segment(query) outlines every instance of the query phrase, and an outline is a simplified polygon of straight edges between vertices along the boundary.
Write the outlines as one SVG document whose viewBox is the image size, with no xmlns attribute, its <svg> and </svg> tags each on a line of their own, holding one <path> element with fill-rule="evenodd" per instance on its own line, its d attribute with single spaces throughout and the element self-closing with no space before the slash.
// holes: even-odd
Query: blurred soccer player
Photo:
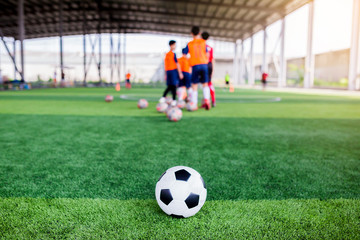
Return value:
<svg viewBox="0 0 360 240">
<path fill-rule="evenodd" d="M 208 72 L 209 80 L 208 84 L 210 91 L 212 106 L 214 107 L 216 106 L 215 89 L 213 85 L 212 84 L 213 63 L 214 62 L 213 53 L 213 48 L 207 44 L 206 47 L 207 47 L 208 61 Z M 206 41 L 208 40 L 210 36 L 208 32 L 203 32 L 201 35 L 204 40 Z"/>
<path fill-rule="evenodd" d="M 226 87 L 229 87 L 230 81 L 230 76 L 228 72 L 226 72 L 225 77 L 225 81 Z"/>
<path fill-rule="evenodd" d="M 191 94 L 191 70 L 189 59 L 185 49 L 183 49 L 182 52 L 182 57 L 178 59 L 178 61 L 180 65 L 181 70 L 183 74 L 183 79 L 179 81 L 180 94 L 181 92 L 180 96 L 178 96 L 179 99 L 184 100 L 186 97 L 186 91 L 187 89 L 190 96 Z"/>
<path fill-rule="evenodd" d="M 191 29 L 191 33 L 193 40 L 188 43 L 185 49 L 185 54 L 190 53 L 190 64 L 192 67 L 192 73 L 191 77 L 192 87 L 191 102 L 197 105 L 198 101 L 198 82 L 202 83 L 204 99 L 205 109 L 208 110 L 211 108 L 210 101 L 210 90 L 208 84 L 209 80 L 208 71 L 208 58 L 207 54 L 206 41 L 200 37 L 200 28 L 195 26 Z"/>
<path fill-rule="evenodd" d="M 263 88 L 263 90 L 264 92 L 267 84 L 267 82 L 268 74 L 264 72 L 263 74 L 262 72 L 262 79 L 261 80 Z"/>
<path fill-rule="evenodd" d="M 126 87 L 127 89 L 131 89 L 131 81 L 130 83 L 131 75 L 129 71 L 128 71 L 126 75 Z"/>
<path fill-rule="evenodd" d="M 160 100 L 160 102 L 165 102 L 165 98 L 170 91 L 172 94 L 173 101 L 172 105 L 176 105 L 176 88 L 178 84 L 180 79 L 183 79 L 183 75 L 175 53 L 174 52 L 176 48 L 176 41 L 172 40 L 170 42 L 169 40 L 170 51 L 166 54 L 164 62 L 165 64 L 166 77 L 167 87 L 164 92 L 163 96 Z"/>
</svg>

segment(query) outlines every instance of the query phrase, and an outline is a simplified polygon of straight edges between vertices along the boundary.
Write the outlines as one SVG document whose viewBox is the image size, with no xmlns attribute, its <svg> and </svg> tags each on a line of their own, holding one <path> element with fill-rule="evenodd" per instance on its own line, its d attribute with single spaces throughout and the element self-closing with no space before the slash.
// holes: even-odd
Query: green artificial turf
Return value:
<svg viewBox="0 0 360 240">
<path fill-rule="evenodd" d="M 134 239 L 262 239 L 359 239 L 360 223 L 359 201 L 342 199 L 321 201 L 316 199 L 308 200 L 296 200 L 292 199 L 279 201 L 273 200 L 213 201 L 207 201 L 201 211 L 193 217 L 186 219 L 176 219 L 169 217 L 162 212 L 154 200 L 115 200 L 93 199 L 50 199 L 0 198 L 0 238 L 9 239 L 15 238 L 20 239 L 36 238 L 41 239 L 58 239 L 62 238 L 79 239 L 115 239 L 119 238 Z"/>
<path fill-rule="evenodd" d="M 105 88 L 87 89 L 46 89 L 16 92 L 0 92 L 0 238 L 127 238 L 249 238 L 298 238 L 353 239 L 360 237 L 360 97 L 340 97 L 240 90 L 230 93 L 217 89 L 218 106 L 210 111 L 185 112 L 182 121 L 175 123 L 169 122 L 165 116 L 155 111 L 155 101 L 161 95 L 162 89 L 141 89 L 123 90 L 119 93 Z M 208 187 L 208 201 L 203 208 L 195 217 L 181 220 L 171 218 L 161 213 L 154 199 L 154 190 L 157 179 L 168 168 L 177 165 L 186 165 L 194 168 L 201 173 Z M 146 98 L 151 101 L 148 109 L 140 110 L 135 107 L 137 98 Z M 104 103 L 105 94 L 113 94 L 115 98 L 113 103 Z M 267 102 L 280 97 L 281 102 Z M 128 100 L 120 99 L 120 95 L 126 96 Z"/>
</svg>

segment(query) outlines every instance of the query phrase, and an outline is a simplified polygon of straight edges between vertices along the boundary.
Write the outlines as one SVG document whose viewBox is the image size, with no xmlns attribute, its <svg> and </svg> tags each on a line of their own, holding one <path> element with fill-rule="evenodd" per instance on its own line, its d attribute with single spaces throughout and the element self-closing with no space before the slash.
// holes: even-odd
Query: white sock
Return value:
<svg viewBox="0 0 360 240">
<path fill-rule="evenodd" d="M 188 100 L 189 98 L 191 102 L 192 99 L 192 96 L 193 90 L 194 89 L 190 88 L 188 90 Z"/>
<path fill-rule="evenodd" d="M 191 101 L 192 102 L 196 104 L 198 103 L 198 92 L 193 90 L 192 92 L 192 96 Z"/>
<path fill-rule="evenodd" d="M 209 100 L 210 98 L 210 88 L 208 86 L 204 86 L 206 87 L 203 87 L 203 95 L 205 100 Z"/>
<path fill-rule="evenodd" d="M 176 93 L 178 98 L 179 101 L 182 97 L 182 90 L 179 86 L 179 89 L 178 87 Z"/>
</svg>

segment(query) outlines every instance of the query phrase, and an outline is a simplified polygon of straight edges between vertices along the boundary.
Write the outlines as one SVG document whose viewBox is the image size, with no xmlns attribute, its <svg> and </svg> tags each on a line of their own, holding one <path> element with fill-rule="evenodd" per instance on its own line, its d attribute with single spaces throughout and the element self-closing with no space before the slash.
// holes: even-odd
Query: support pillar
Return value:
<svg viewBox="0 0 360 240">
<path fill-rule="evenodd" d="M 101 86 L 102 84 L 101 68 L 102 54 L 102 50 L 101 45 L 102 47 L 101 40 L 101 36 L 100 29 L 98 34 L 99 42 L 99 57 L 98 68 L 99 82 Z"/>
<path fill-rule="evenodd" d="M 280 68 L 278 82 L 278 87 L 284 87 L 286 86 L 287 78 L 287 62 L 285 56 L 285 28 L 286 24 L 285 17 L 281 20 L 281 35 L 280 39 L 281 43 L 280 48 Z"/>
<path fill-rule="evenodd" d="M 238 82 L 238 45 L 237 41 L 235 41 L 234 46 L 234 51 L 233 68 L 233 84 L 237 84 Z"/>
<path fill-rule="evenodd" d="M 60 62 L 61 78 L 61 82 L 64 82 L 65 78 L 64 72 L 63 55 L 63 2 L 64 1 L 60 0 L 60 16 L 59 27 L 60 45 Z"/>
<path fill-rule="evenodd" d="M 87 62 L 86 55 L 86 37 L 85 30 L 84 28 L 83 41 L 83 69 L 84 73 L 83 84 L 85 87 L 87 84 L 87 71 L 86 66 Z"/>
<path fill-rule="evenodd" d="M 245 84 L 244 75 L 244 68 L 245 64 L 244 59 L 244 42 L 243 40 L 241 41 L 240 56 L 239 77 L 239 81 L 240 85 L 244 85 Z"/>
<path fill-rule="evenodd" d="M 124 66 L 124 73 L 127 74 L 127 70 L 126 59 L 127 61 L 126 57 L 127 59 L 126 46 L 126 31 L 124 34 L 124 45 L 123 49 L 124 55 L 123 53 L 124 57 L 124 62 L 123 60 Z"/>
<path fill-rule="evenodd" d="M 305 60 L 305 69 L 304 84 L 304 88 L 309 88 L 313 87 L 314 81 L 314 75 L 315 67 L 313 49 L 313 35 L 314 15 L 314 3 L 312 0 L 309 4 L 309 10 L 308 29 L 307 50 L 307 52 Z"/>
<path fill-rule="evenodd" d="M 250 64 L 249 68 L 248 79 L 249 77 L 248 81 L 248 84 L 252 86 L 255 85 L 255 75 L 253 58 L 254 42 L 253 36 L 251 36 L 251 43 L 250 47 L 249 66 Z"/>
<path fill-rule="evenodd" d="M 112 33 L 110 33 L 110 81 L 112 85 L 113 82 L 113 40 Z"/>
<path fill-rule="evenodd" d="M 8 55 L 12 61 L 12 62 L 14 65 L 15 71 L 21 75 L 21 73 L 17 66 L 17 64 L 15 60 L 15 57 L 11 52 L 4 38 L 3 32 L 2 31 L 0 27 L 0 38 L 8 54 Z"/>
<path fill-rule="evenodd" d="M 20 74 L 21 76 L 21 80 L 24 81 L 24 46 L 23 42 L 25 37 L 24 16 L 24 0 L 18 0 L 18 29 L 19 33 L 20 49 L 20 56 L 21 70 Z"/>
<path fill-rule="evenodd" d="M 117 65 L 118 77 L 118 82 L 122 81 L 121 80 L 121 37 L 120 39 L 121 35 L 119 32 L 118 37 L 118 61 Z"/>
<path fill-rule="evenodd" d="M 13 58 L 16 63 L 16 39 L 14 39 L 13 44 Z M 16 64 L 14 64 L 14 80 L 16 80 L 17 74 Z"/>
<path fill-rule="evenodd" d="M 353 3 L 353 11 L 352 32 L 351 44 L 350 53 L 349 76 L 349 82 L 348 89 L 351 90 L 359 90 L 360 88 L 360 0 L 354 0 Z"/>
<path fill-rule="evenodd" d="M 267 54 L 267 33 L 266 28 L 264 28 L 263 33 L 264 34 L 263 37 L 263 48 L 262 65 L 262 73 L 267 73 L 268 71 Z"/>
</svg>

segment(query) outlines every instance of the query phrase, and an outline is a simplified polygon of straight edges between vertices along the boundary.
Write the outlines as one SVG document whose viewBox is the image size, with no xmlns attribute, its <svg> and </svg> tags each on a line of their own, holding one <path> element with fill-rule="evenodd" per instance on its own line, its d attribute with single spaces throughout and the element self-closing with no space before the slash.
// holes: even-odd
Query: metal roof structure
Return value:
<svg viewBox="0 0 360 240">
<path fill-rule="evenodd" d="M 195 25 L 199 26 L 202 31 L 208 31 L 213 38 L 234 42 L 234 82 L 245 85 L 244 70 L 244 40 L 250 38 L 250 43 L 248 85 L 255 85 L 253 58 L 254 42 L 253 37 L 256 32 L 263 31 L 263 58 L 261 71 L 266 73 L 268 69 L 267 50 L 267 27 L 279 20 L 281 21 L 280 44 L 280 54 L 278 76 L 278 87 L 286 86 L 286 76 L 287 64 L 285 56 L 285 16 L 305 5 L 309 5 L 307 46 L 305 66 L 304 88 L 313 88 L 315 67 L 313 50 L 314 16 L 314 0 L 53 0 L 0 0 L 0 38 L 13 62 L 15 70 L 24 82 L 24 39 L 60 36 L 60 54 L 61 78 L 64 82 L 63 43 L 63 36 L 70 35 L 83 35 L 84 65 L 84 85 L 86 85 L 86 78 L 88 67 L 88 61 L 86 57 L 86 38 L 95 33 L 97 37 L 93 42 L 90 37 L 91 49 L 90 61 L 95 58 L 101 84 L 101 33 L 150 33 L 173 34 L 189 36 L 190 28 Z M 360 0 L 353 0 L 353 12 L 348 89 L 353 90 L 360 89 Z M 4 37 L 12 37 L 20 42 L 20 69 L 16 64 L 15 55 L 10 52 Z M 113 56 L 120 57 L 120 39 L 118 45 L 118 54 L 113 54 L 113 47 L 112 34 L 110 34 L 111 50 L 111 82 L 113 78 Z M 96 60 L 94 49 L 97 40 L 99 47 L 98 59 Z M 117 65 L 118 75 L 120 77 L 120 59 L 118 59 Z M 126 70 L 126 52 L 123 63 Z M 126 44 L 126 34 L 124 34 L 124 45 Z M 241 50 L 239 55 L 238 46 Z"/>
<path fill-rule="evenodd" d="M 133 33 L 160 33 L 189 35 L 191 26 L 198 25 L 203 30 L 209 31 L 214 38 L 230 41 L 247 38 L 261 30 L 311 1 L 307 0 L 74 0 L 24 0 L 24 9 L 25 39 L 55 36 L 59 36 L 60 26 L 62 27 L 62 35 L 77 35 L 81 34 L 118 32 Z M 18 39 L 18 0 L 1 0 L 0 5 L 0 28 L 5 36 Z"/>
</svg>

